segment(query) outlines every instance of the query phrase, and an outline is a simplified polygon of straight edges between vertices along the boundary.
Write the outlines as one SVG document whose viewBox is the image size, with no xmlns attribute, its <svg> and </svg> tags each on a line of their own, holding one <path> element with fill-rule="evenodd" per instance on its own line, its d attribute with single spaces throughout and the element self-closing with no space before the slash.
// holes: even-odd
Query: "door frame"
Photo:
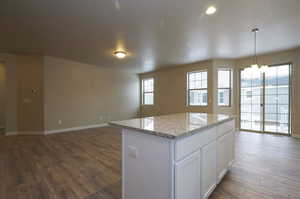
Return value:
<svg viewBox="0 0 300 199">
<path fill-rule="evenodd" d="M 294 94 L 293 93 L 293 63 L 291 62 L 286 62 L 288 63 L 273 64 L 268 66 L 270 67 L 274 67 L 284 65 L 289 65 L 289 112 L 288 116 L 289 126 L 288 133 L 278 133 L 266 131 L 265 130 L 264 122 L 265 120 L 265 74 L 263 74 L 263 91 L 262 96 L 263 100 L 262 104 L 263 104 L 262 116 L 263 120 L 262 122 L 263 124 L 262 128 L 263 130 L 262 131 L 252 130 L 242 129 L 241 126 L 241 73 L 244 68 L 240 68 L 239 71 L 238 77 L 239 85 L 239 128 L 241 131 L 245 131 L 255 133 L 267 134 L 280 135 L 290 136 L 293 134 L 293 130 L 292 125 L 293 127 L 292 108 L 292 102 Z"/>
</svg>

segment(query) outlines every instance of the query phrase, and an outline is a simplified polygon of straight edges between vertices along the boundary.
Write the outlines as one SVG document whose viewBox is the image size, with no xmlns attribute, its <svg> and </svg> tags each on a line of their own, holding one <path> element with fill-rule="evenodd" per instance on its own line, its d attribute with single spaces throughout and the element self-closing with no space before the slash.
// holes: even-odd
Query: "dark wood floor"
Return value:
<svg viewBox="0 0 300 199">
<path fill-rule="evenodd" d="M 256 134 L 256 133 L 239 132 L 236 136 L 236 160 L 233 167 L 216 189 L 210 198 L 211 199 L 300 199 L 300 140 L 294 138 L 283 136 Z"/>
<path fill-rule="evenodd" d="M 14 136 L 8 137 L 0 136 L 0 199 L 121 199 L 121 138 L 119 130 L 115 128 L 106 127 L 102 128 L 47 136 Z M 214 192 L 210 198 L 216 199 L 300 199 L 300 141 L 289 137 L 257 134 L 251 133 L 237 133 L 236 140 L 236 162 L 231 170 Z"/>
<path fill-rule="evenodd" d="M 71 133 L 67 133 L 45 136 L 22 136 L 0 137 L 0 156 L 1 160 L 0 165 L 0 198 L 3 199 L 121 199 L 121 137 L 118 129 L 111 128 L 101 128 Z"/>
</svg>

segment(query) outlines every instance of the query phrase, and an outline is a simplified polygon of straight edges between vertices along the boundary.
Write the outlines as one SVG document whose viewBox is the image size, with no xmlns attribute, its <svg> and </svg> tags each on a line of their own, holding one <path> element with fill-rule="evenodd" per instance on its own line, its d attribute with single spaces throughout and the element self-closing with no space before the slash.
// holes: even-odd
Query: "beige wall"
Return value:
<svg viewBox="0 0 300 199">
<path fill-rule="evenodd" d="M 208 71 L 208 77 L 212 76 L 213 72 L 212 67 L 212 61 L 204 61 L 198 63 L 175 67 L 163 69 L 153 72 L 142 74 L 140 74 L 140 79 L 148 77 L 154 77 L 155 81 L 155 102 L 154 106 L 141 106 L 140 111 L 140 116 L 162 115 L 166 114 L 191 111 L 189 112 L 205 112 L 212 113 L 213 109 L 213 100 L 212 95 L 213 83 L 212 78 L 209 78 L 208 87 L 208 93 L 209 91 L 208 100 L 208 107 L 190 107 L 186 106 L 187 102 L 186 100 L 187 84 L 186 85 L 187 72 L 191 71 L 207 69 Z"/>
<path fill-rule="evenodd" d="M 103 67 L 99 67 L 92 65 L 85 64 L 68 60 L 51 57 L 45 57 L 44 63 L 45 107 L 45 130 L 53 130 L 76 127 L 94 125 L 104 123 L 110 120 L 130 119 L 137 116 L 137 112 L 139 108 L 139 79 L 137 75 Z M 58 123 L 61 119 L 61 124 Z"/>
<path fill-rule="evenodd" d="M 4 62 L 2 63 L 0 59 L 0 128 L 4 128 L 5 126 L 5 95 L 5 90 L 6 74 Z"/>
<path fill-rule="evenodd" d="M 158 115 L 189 111 L 194 112 L 220 113 L 227 114 L 236 114 L 236 106 L 224 107 L 217 107 L 217 74 L 218 68 L 232 68 L 233 74 L 233 84 L 234 88 L 232 90 L 232 104 L 236 104 L 236 90 L 235 86 L 236 78 L 235 62 L 233 60 L 219 59 L 218 60 L 214 60 L 196 63 L 195 64 L 178 66 L 143 74 L 140 74 L 140 79 L 151 77 L 155 78 L 155 106 L 141 106 L 140 113 L 141 116 L 145 116 Z M 209 91 L 208 99 L 208 103 L 209 102 L 207 107 L 187 107 L 187 97 L 186 99 L 187 93 L 187 82 L 186 78 L 187 76 L 187 72 L 198 70 L 202 70 L 207 68 L 208 72 L 208 93 Z"/>
<path fill-rule="evenodd" d="M 235 60 L 220 59 L 204 62 L 200 62 L 196 64 L 178 66 L 160 70 L 149 73 L 140 74 L 140 79 L 148 77 L 155 77 L 155 106 L 140 106 L 140 116 L 146 116 L 157 115 L 189 111 L 196 112 L 221 113 L 228 114 L 234 114 L 239 116 L 239 73 L 240 69 L 252 65 L 252 56 Z M 269 65 L 285 63 L 293 63 L 293 75 L 292 79 L 293 85 L 292 108 L 293 112 L 292 130 L 294 135 L 300 137 L 300 123 L 296 121 L 300 116 L 300 49 L 290 50 L 281 52 L 262 55 L 258 57 L 260 63 Z M 209 89 L 209 103 L 208 107 L 192 107 L 190 108 L 186 107 L 186 72 L 194 70 L 200 70 L 208 67 Z M 232 102 L 232 107 L 217 107 L 217 69 L 221 67 L 233 67 L 233 79 Z"/>
<path fill-rule="evenodd" d="M 139 80 L 137 75 L 106 68 L 94 66 L 57 58 L 28 54 L 0 54 L 0 59 L 4 60 L 5 64 L 7 77 L 6 86 L 6 96 L 7 100 L 5 105 L 6 111 L 6 131 L 9 133 L 31 134 L 42 133 L 46 130 L 55 130 L 82 126 L 86 126 L 104 123 L 110 120 L 126 119 L 136 117 L 139 106 Z M 57 124 L 60 119 L 63 124 Z"/>
<path fill-rule="evenodd" d="M 18 131 L 24 134 L 43 134 L 44 126 L 44 121 L 43 117 L 44 113 L 43 102 L 44 93 L 43 88 L 44 88 L 43 83 L 43 56 L 37 55 L 22 54 L 18 54 L 16 57 L 16 65 L 17 87 L 17 97 L 18 119 Z"/>
<path fill-rule="evenodd" d="M 135 75 L 107 68 L 94 66 L 57 58 L 22 55 L 6 55 L 4 56 L 0 54 L 0 57 L 5 57 L 5 62 L 7 77 L 6 93 L 7 97 L 6 106 L 6 125 L 7 131 L 17 131 L 17 118 L 25 118 L 22 114 L 28 110 L 24 106 L 28 106 L 28 100 L 23 101 L 32 95 L 31 88 L 37 88 L 40 92 L 39 99 L 43 99 L 43 103 L 29 103 L 36 106 L 38 110 L 35 114 L 39 115 L 44 114 L 40 117 L 34 116 L 35 120 L 28 122 L 34 125 L 38 124 L 35 129 L 39 129 L 43 127 L 43 122 L 46 130 L 53 130 L 104 123 L 110 120 L 115 120 L 135 117 L 139 107 L 139 78 Z M 149 77 L 155 77 L 155 106 L 140 107 L 140 116 L 157 115 L 188 111 L 197 112 L 220 113 L 233 113 L 238 115 L 239 109 L 239 69 L 251 64 L 251 57 L 234 60 L 217 60 L 207 61 L 181 66 L 172 67 L 145 74 L 140 74 L 140 78 Z M 294 134 L 300 136 L 300 123 L 294 119 L 300 118 L 300 77 L 300 49 L 293 50 L 259 56 L 260 63 L 273 64 L 293 62 L 293 113 L 294 117 L 293 126 L 293 130 Z M 209 93 L 209 105 L 206 107 L 186 107 L 186 73 L 190 71 L 208 69 L 209 83 L 208 87 Z M 233 102 L 234 106 L 227 108 L 221 108 L 216 106 L 217 95 L 216 91 L 217 77 L 216 72 L 218 67 L 231 67 L 235 65 L 233 84 Z M 25 125 L 19 124 L 21 129 L 29 130 Z M 20 74 L 25 74 L 25 77 L 20 77 Z M 41 122 L 39 118 L 45 118 Z M 32 81 L 32 75 L 35 76 Z"/>
</svg>

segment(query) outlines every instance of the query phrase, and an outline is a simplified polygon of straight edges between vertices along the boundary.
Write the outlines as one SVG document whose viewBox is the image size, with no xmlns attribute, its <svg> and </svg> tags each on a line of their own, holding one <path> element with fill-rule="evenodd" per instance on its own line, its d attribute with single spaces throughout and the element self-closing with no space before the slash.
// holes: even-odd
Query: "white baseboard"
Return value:
<svg viewBox="0 0 300 199">
<path fill-rule="evenodd" d="M 6 136 L 19 135 L 44 135 L 44 131 L 17 131 L 15 132 L 6 132 L 5 134 Z"/>
<path fill-rule="evenodd" d="M 16 131 L 14 132 L 5 132 L 6 137 L 7 136 L 11 136 L 18 135 L 18 132 Z"/>
<path fill-rule="evenodd" d="M 99 124 L 86 126 L 75 127 L 63 129 L 53 130 L 45 131 L 45 135 L 60 133 L 74 131 L 87 129 L 96 128 L 107 126 L 109 125 L 106 123 L 101 123 L 103 124 Z"/>
<path fill-rule="evenodd" d="M 292 134 L 292 137 L 300 139 L 300 135 L 298 134 Z"/>
</svg>

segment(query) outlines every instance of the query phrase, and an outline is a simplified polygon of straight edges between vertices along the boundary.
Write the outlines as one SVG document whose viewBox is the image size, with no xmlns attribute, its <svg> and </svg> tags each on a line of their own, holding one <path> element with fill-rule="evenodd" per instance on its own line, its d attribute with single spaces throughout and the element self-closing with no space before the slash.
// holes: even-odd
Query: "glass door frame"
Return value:
<svg viewBox="0 0 300 199">
<path fill-rule="evenodd" d="M 263 101 L 261 105 L 262 109 L 262 129 L 264 130 L 260 131 L 255 130 L 243 129 L 241 127 L 241 99 L 242 97 L 241 92 L 242 88 L 241 81 L 241 73 L 243 69 L 242 67 L 239 71 L 238 79 L 239 83 L 239 128 L 241 131 L 256 132 L 254 133 L 271 134 L 280 135 L 291 136 L 292 134 L 292 125 L 293 121 L 292 116 L 292 108 L 293 88 L 293 66 L 292 62 L 287 62 L 289 63 L 285 63 L 269 65 L 269 67 L 274 67 L 284 65 L 289 65 L 289 104 L 288 123 L 289 121 L 288 128 L 288 133 L 277 133 L 273 132 L 265 131 L 265 86 L 265 74 L 262 74 L 263 77 L 262 82 L 263 92 L 261 98 L 262 96 Z"/>
</svg>

